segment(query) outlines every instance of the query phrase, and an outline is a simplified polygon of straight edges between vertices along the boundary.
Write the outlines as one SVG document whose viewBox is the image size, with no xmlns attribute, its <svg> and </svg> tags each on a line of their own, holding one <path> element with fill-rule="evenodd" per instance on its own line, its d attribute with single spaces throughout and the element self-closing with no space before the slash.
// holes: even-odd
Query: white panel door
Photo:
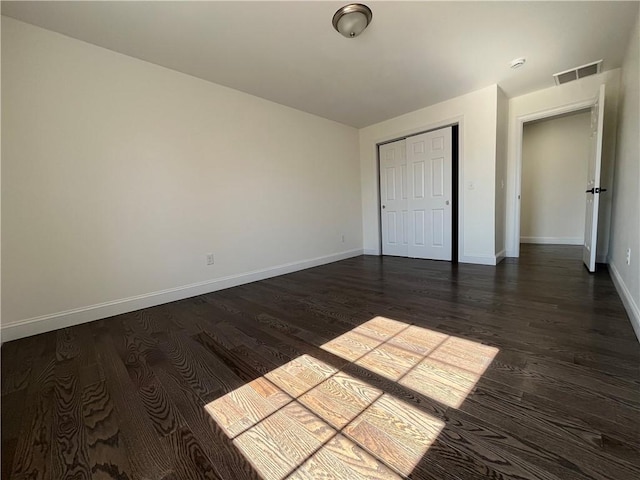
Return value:
<svg viewBox="0 0 640 480">
<path fill-rule="evenodd" d="M 406 138 L 408 185 L 408 214 L 409 218 L 408 239 L 408 256 L 414 258 L 445 260 L 452 260 L 452 146 L 451 127 Z"/>
<path fill-rule="evenodd" d="M 600 183 L 602 152 L 605 90 L 605 85 L 601 85 L 598 97 L 591 111 L 590 152 L 588 162 L 588 170 L 586 196 L 586 207 L 585 230 L 583 253 L 583 261 L 590 272 L 595 272 L 599 202 L 599 195 L 601 191 Z"/>
<path fill-rule="evenodd" d="M 407 178 L 406 141 L 401 140 L 395 142 L 379 146 L 380 170 L 380 188 L 382 236 L 382 255 L 408 256 L 408 207 Z"/>
</svg>

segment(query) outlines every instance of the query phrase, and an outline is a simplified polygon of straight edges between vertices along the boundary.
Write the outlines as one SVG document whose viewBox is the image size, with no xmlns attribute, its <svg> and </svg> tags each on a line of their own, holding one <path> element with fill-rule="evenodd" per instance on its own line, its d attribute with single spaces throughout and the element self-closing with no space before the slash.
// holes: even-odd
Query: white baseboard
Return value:
<svg viewBox="0 0 640 480">
<path fill-rule="evenodd" d="M 614 263 L 609 263 L 608 268 L 613 282 L 626 310 L 629 317 L 637 338 L 640 343 L 640 310 L 632 296 Z"/>
<path fill-rule="evenodd" d="M 504 250 L 497 255 L 501 256 L 498 261 L 498 256 L 488 255 L 463 255 L 459 257 L 458 262 L 461 263 L 477 264 L 486 265 L 491 265 L 495 266 L 498 262 L 504 259 L 505 255 Z M 370 249 L 364 249 L 364 255 L 373 255 L 380 256 L 381 254 L 378 250 Z"/>
<path fill-rule="evenodd" d="M 506 255 L 506 250 L 504 249 L 502 250 L 496 254 L 496 265 L 505 259 Z"/>
<path fill-rule="evenodd" d="M 551 244 L 574 245 L 583 245 L 584 241 L 584 237 L 520 237 L 520 243 L 543 244 Z"/>
<path fill-rule="evenodd" d="M 494 255 L 463 255 L 459 257 L 459 263 L 465 263 L 496 266 L 497 262 L 497 257 Z"/>
<path fill-rule="evenodd" d="M 363 252 L 364 255 L 371 255 L 380 256 L 381 253 L 380 253 L 379 249 L 364 249 Z"/>
<path fill-rule="evenodd" d="M 46 315 L 40 316 L 2 325 L 1 330 L 1 337 L 4 342 L 100 319 L 195 296 L 265 279 L 338 261 L 364 254 L 362 249 L 347 251 L 258 270 L 150 293 Z"/>
<path fill-rule="evenodd" d="M 599 263 L 608 263 L 608 257 L 607 255 L 603 255 L 597 254 L 596 258 L 596 262 Z M 503 257 L 512 258 L 518 258 L 520 254 L 513 251 L 506 251 L 506 252 Z M 501 252 L 496 256 L 499 257 L 502 252 Z M 498 262 L 502 260 L 501 258 Z"/>
</svg>

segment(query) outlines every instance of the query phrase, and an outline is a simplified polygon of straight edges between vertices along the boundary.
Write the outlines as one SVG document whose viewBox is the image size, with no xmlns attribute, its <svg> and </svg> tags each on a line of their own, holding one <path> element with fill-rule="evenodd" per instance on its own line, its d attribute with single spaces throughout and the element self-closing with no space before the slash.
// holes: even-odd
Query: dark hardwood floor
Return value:
<svg viewBox="0 0 640 480">
<path fill-rule="evenodd" d="M 591 276 L 581 264 L 579 247 L 523 245 L 520 259 L 506 261 L 495 267 L 383 257 L 363 256 L 304 271 L 7 343 L 2 348 L 2 479 L 151 479 L 356 478 L 625 480 L 640 478 L 640 347 L 605 267 Z"/>
</svg>

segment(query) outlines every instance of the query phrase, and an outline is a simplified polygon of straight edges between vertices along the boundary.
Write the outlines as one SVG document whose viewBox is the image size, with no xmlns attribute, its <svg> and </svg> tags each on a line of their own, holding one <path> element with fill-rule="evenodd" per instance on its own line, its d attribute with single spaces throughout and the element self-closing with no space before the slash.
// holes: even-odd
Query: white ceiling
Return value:
<svg viewBox="0 0 640 480">
<path fill-rule="evenodd" d="M 496 83 L 511 97 L 554 85 L 551 74 L 603 58 L 603 70 L 619 67 L 638 11 L 639 2 L 366 2 L 373 11 L 373 22 L 361 36 L 348 40 L 332 29 L 332 13 L 347 2 L 319 1 L 271 2 L 2 2 L 2 14 L 122 53 L 356 127 L 362 127 Z M 527 64 L 517 71 L 509 68 L 511 59 L 526 56 Z"/>
</svg>

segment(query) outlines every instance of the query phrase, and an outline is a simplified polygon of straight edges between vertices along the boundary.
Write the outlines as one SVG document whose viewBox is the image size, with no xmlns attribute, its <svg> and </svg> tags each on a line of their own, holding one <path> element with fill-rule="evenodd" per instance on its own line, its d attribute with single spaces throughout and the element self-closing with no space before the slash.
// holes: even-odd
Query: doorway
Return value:
<svg viewBox="0 0 640 480">
<path fill-rule="evenodd" d="M 587 182 L 587 160 L 589 156 L 590 109 L 578 111 L 525 123 L 523 129 L 522 158 L 520 244 L 584 245 L 586 203 L 584 199 L 585 186 Z"/>
<path fill-rule="evenodd" d="M 458 252 L 458 124 L 413 135 L 378 145 L 381 242 L 381 253 L 386 255 L 457 262 Z"/>
<path fill-rule="evenodd" d="M 516 198 L 515 222 L 516 256 L 519 256 L 521 235 L 522 214 L 523 174 L 523 140 L 525 125 L 534 121 L 576 113 L 586 109 L 590 111 L 589 133 L 587 142 L 588 154 L 585 159 L 586 163 L 586 188 L 581 194 L 585 203 L 585 213 L 583 243 L 582 247 L 584 264 L 590 272 L 594 272 L 595 268 L 600 194 L 606 192 L 606 188 L 601 188 L 600 179 L 601 172 L 605 95 L 605 86 L 601 85 L 597 96 L 592 100 L 588 100 L 550 110 L 517 117 L 516 138 L 516 179 L 517 183 Z M 543 182 L 539 187 L 539 192 L 545 195 L 552 191 L 547 182 Z"/>
</svg>

